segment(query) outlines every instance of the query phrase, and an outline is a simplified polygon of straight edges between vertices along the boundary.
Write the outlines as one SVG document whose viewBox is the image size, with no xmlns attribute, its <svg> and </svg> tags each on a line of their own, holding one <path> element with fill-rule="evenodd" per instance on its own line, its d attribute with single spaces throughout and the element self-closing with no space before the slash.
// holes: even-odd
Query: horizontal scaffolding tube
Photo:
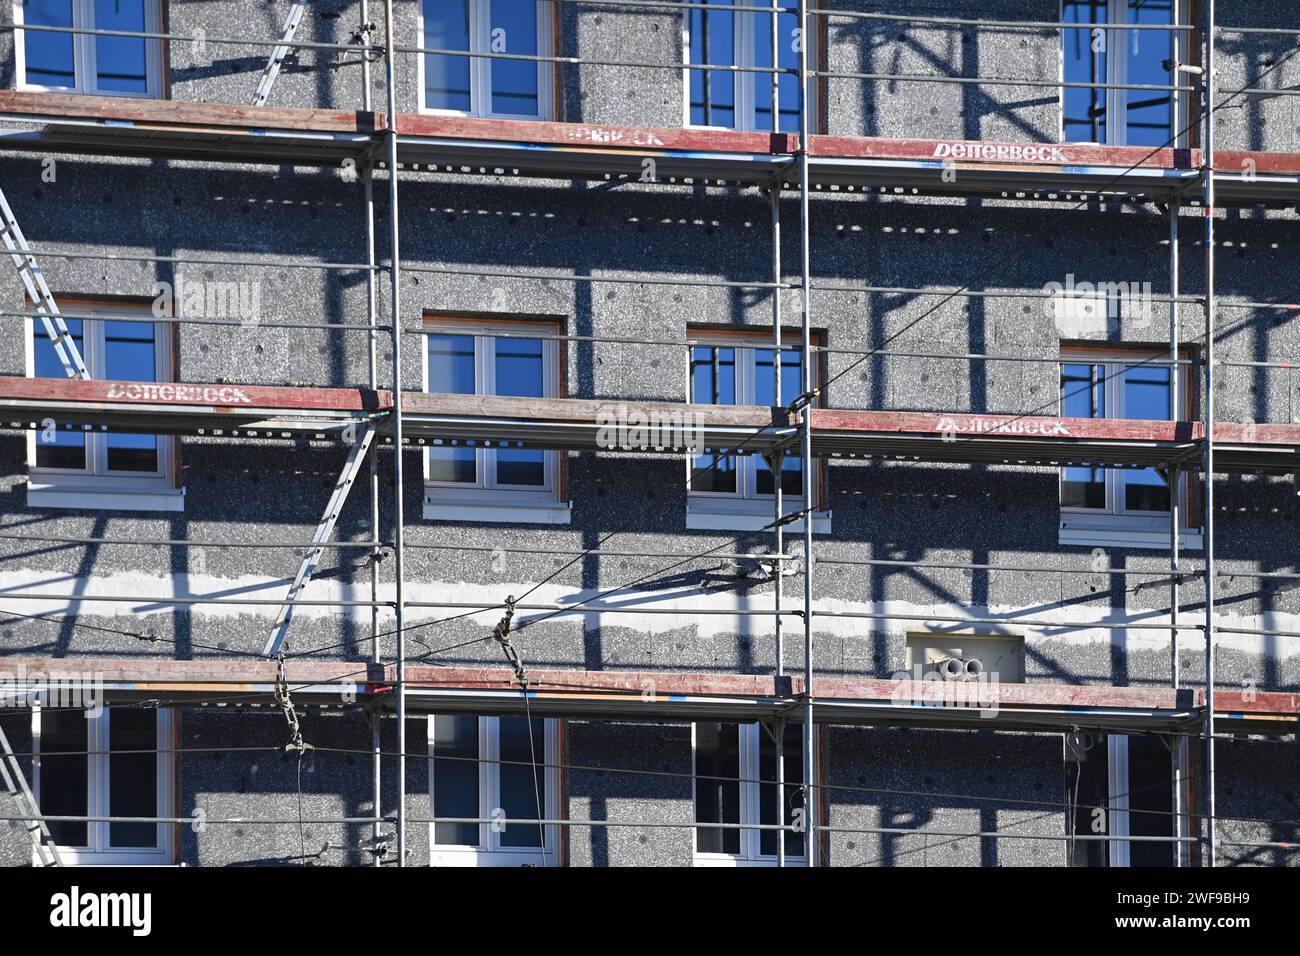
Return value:
<svg viewBox="0 0 1300 956">
<path fill-rule="evenodd" d="M 129 322 L 149 324 L 162 323 L 177 325 L 201 325 L 239 327 L 255 329 L 288 329 L 334 331 L 387 331 L 390 327 L 381 325 L 372 326 L 351 324 L 312 323 L 233 319 L 217 319 L 183 316 L 143 316 L 126 313 L 109 315 L 60 312 L 62 318 L 83 321 L 98 321 Z M 28 310 L 0 310 L 0 316 L 39 318 L 42 314 Z"/>
<path fill-rule="evenodd" d="M 68 27 L 19 23 L 0 23 L 0 32 L 42 32 L 178 42 L 209 43 L 220 45 L 242 45 L 274 48 L 287 45 L 291 48 L 316 49 L 345 52 L 364 52 L 368 49 L 358 44 L 348 44 L 293 40 L 286 44 L 283 39 L 266 40 L 218 35 L 193 35 L 137 31 L 108 30 L 82 27 Z M 370 46 L 369 51 L 382 51 L 382 47 Z"/>
</svg>

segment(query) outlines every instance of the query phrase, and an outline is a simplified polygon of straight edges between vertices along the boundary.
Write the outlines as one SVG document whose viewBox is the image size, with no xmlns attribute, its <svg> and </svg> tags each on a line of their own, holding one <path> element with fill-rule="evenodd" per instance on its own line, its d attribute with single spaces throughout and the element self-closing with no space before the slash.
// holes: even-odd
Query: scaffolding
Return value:
<svg viewBox="0 0 1300 956">
<path fill-rule="evenodd" d="M 1162 734 L 1173 740 L 1175 836 L 1123 838 L 1171 842 L 1184 866 L 1196 845 L 1212 867 L 1220 844 L 1288 848 L 1287 843 L 1224 843 L 1215 828 L 1216 744 L 1232 734 L 1289 735 L 1300 729 L 1300 695 L 1215 689 L 1217 634 L 1300 635 L 1225 626 L 1217 615 L 1213 476 L 1228 473 L 1300 475 L 1300 425 L 1219 421 L 1213 405 L 1216 367 L 1287 367 L 1285 363 L 1215 361 L 1216 309 L 1296 310 L 1292 304 L 1219 299 L 1215 289 L 1215 212 L 1220 206 L 1300 203 L 1300 154 L 1215 150 L 1216 38 L 1223 33 L 1300 33 L 1218 26 L 1214 0 L 1198 5 L 1198 23 L 1158 27 L 1201 41 L 1201 65 L 1172 64 L 1170 86 L 817 70 L 803 42 L 795 71 L 778 67 L 778 17 L 794 15 L 802 37 L 837 16 L 871 28 L 902 22 L 965 29 L 1077 31 L 1098 25 L 890 15 L 763 3 L 721 9 L 771 17 L 771 67 L 665 64 L 434 49 L 397 44 L 392 0 L 385 0 L 382 45 L 364 0 L 352 44 L 311 43 L 295 39 L 306 3 L 295 0 L 279 40 L 206 37 L 207 41 L 271 50 L 251 107 L 8 90 L 0 94 L 0 150 L 331 167 L 355 162 L 365 188 L 365 262 L 344 263 L 137 256 L 129 260 L 364 271 L 367 287 L 366 323 L 284 323 L 260 326 L 365 332 L 369 347 L 369 388 L 282 387 L 183 382 L 152 385 L 87 379 L 74 345 L 61 355 L 69 380 L 0 378 L 0 427 L 28 431 L 53 418 L 59 428 L 263 440 L 306 438 L 336 442 L 348 454 L 312 541 L 254 544 L 303 551 L 299 571 L 283 600 L 6 592 L 4 601 L 148 601 L 170 607 L 269 605 L 280 610 L 260 656 L 223 651 L 230 659 L 76 660 L 101 675 L 110 702 L 199 706 L 224 700 L 264 706 L 294 701 L 394 715 L 398 752 L 382 751 L 378 719 L 372 721 L 373 815 L 320 821 L 370 825 L 377 847 L 391 826 L 397 866 L 407 865 L 407 826 L 431 821 L 406 809 L 406 715 L 435 712 L 672 721 L 757 721 L 775 730 L 778 821 L 786 805 L 782 727 L 789 721 L 802 726 L 802 807 L 815 809 L 802 834 L 808 866 L 821 864 L 828 825 L 814 729 L 818 724 Z M 1170 306 L 1169 373 L 1174 410 L 1182 379 L 1203 373 L 1202 421 L 1076 419 L 1050 415 L 868 411 L 826 407 L 827 382 L 804 360 L 798 397 L 784 408 L 637 402 L 644 412 L 699 421 L 699 447 L 614 447 L 603 437 L 611 402 L 452 395 L 403 389 L 403 338 L 424 333 L 405 324 L 400 296 L 405 273 L 504 275 L 593 283 L 628 281 L 768 290 L 772 294 L 773 349 L 850 356 L 849 370 L 875 355 L 1058 363 L 1059 357 L 912 352 L 882 346 L 858 352 L 820 347 L 813 336 L 813 293 L 886 292 L 939 298 L 917 322 L 952 300 L 1034 293 L 922 288 L 835 284 L 812 277 L 812 196 L 819 191 L 907 197 L 981 197 L 1078 207 L 1097 199 L 1162 207 L 1170 225 L 1169 295 L 1153 299 Z M 940 618 L 826 609 L 813 598 L 816 565 L 856 562 L 816 557 L 811 508 L 791 513 L 774 479 L 774 554 L 618 551 L 598 545 L 573 555 L 631 555 L 679 559 L 673 567 L 707 556 L 768 562 L 774 569 L 772 610 L 681 610 L 602 602 L 625 584 L 577 602 L 417 602 L 406 595 L 405 536 L 403 451 L 461 443 L 479 446 L 697 456 L 760 455 L 779 476 L 784 455 L 799 456 L 803 489 L 816 488 L 820 459 L 1160 469 L 1173 490 L 1183 477 L 1200 476 L 1205 556 L 1201 570 L 1189 569 L 1180 551 L 1179 495 L 1171 494 L 1168 568 L 1106 572 L 1169 578 L 1168 621 L 1066 624 L 1021 616 Z M 407 170 L 441 174 L 759 188 L 770 204 L 771 280 L 749 283 L 447 268 L 403 263 L 399 243 L 400 184 Z M 1069 630 L 1144 630 L 1169 634 L 1172 680 L 1168 689 L 1025 683 L 988 686 L 995 714 L 931 705 L 929 682 L 818 676 L 813 652 L 816 623 L 835 618 L 1033 625 Z M 772 131 L 655 128 L 405 114 L 398 111 L 398 58 L 448 55 L 554 64 L 752 72 L 771 80 Z M 1183 147 L 1176 128 L 1163 148 L 833 136 L 814 133 L 810 90 L 825 79 L 1147 90 L 1199 99 L 1200 146 Z M 555 615 L 635 613 L 755 615 L 773 620 L 776 654 L 773 674 L 705 674 L 426 666 L 407 648 L 408 631 L 464 618 L 484 621 L 503 610 Z M 288 53 L 299 48 L 359 56 L 364 88 L 360 111 L 265 106 Z M 285 653 L 294 608 L 314 605 L 370 609 L 370 660 L 332 663 L 303 659 L 330 648 Z M 370 599 L 314 601 L 301 596 L 327 548 L 359 548 L 370 555 Z M 1204 294 L 1182 294 L 1179 275 L 1180 210 L 1196 207 L 1204 221 Z M 367 484 L 372 541 L 330 542 L 333 525 L 354 484 Z M 798 203 L 798 280 L 788 281 L 782 264 L 781 200 L 793 194 Z M 76 251 L 29 248 L 2 197 L 13 259 L 26 283 L 40 255 L 76 257 Z M 1177 643 L 1197 633 L 1206 650 L 1204 689 L 1182 687 Z M 1180 307 L 1204 308 L 1203 359 L 1184 358 Z M 379 447 L 391 448 L 392 539 L 381 541 Z M 580 0 L 584 6 L 685 12 L 708 4 L 662 0 Z M 1181 616 L 1180 582 L 1199 575 L 1206 586 L 1203 625 Z M 66 537 L 45 539 L 75 544 L 238 547 L 236 543 Z M 1194 739 L 1204 747 L 1199 811 L 1182 803 Z M 798 132 L 780 129 L 781 76 L 798 83 Z M 397 759 L 396 816 L 381 816 L 381 760 Z M 375 181 L 382 170 L 387 191 L 387 257 L 378 254 Z M 799 345 L 782 339 L 782 300 L 785 292 L 799 295 Z M 790 620 L 802 621 L 802 675 L 785 673 Z M 31 674 L 56 673 L 67 660 L 6 657 L 4 663 Z M 54 850 L 47 821 L 101 819 L 27 813 L 22 819 Z M 560 335 L 555 339 L 681 347 L 684 341 Z M 654 826 L 646 821 L 537 820 L 538 826 Z M 370 98 L 374 63 L 382 63 L 387 109 L 376 113 Z M 783 594 L 782 565 L 798 561 L 802 599 Z M 1014 566 L 873 561 L 860 564 L 997 570 Z M 391 557 L 393 598 L 380 599 L 379 557 Z M 62 319 L 94 318 L 56 309 L 50 339 L 70 345 Z M 390 388 L 380 388 L 381 335 L 391 343 Z M 788 825 L 694 823 L 668 826 L 789 830 Z M 7 29 L 117 35 L 121 32 L 17 25 Z M 798 522 L 803 556 L 788 554 L 786 531 Z M 411 623 L 411 611 L 437 609 L 448 617 Z M 35 680 L 4 691 L 24 697 L 45 686 Z M 937 832 L 870 826 L 851 833 Z M 378 282 L 387 274 L 388 316 L 382 315 Z M 174 42 L 196 38 L 158 33 L 129 35 Z M 773 361 L 777 402 L 782 395 L 780 359 Z M 394 659 L 384 660 L 382 640 L 395 637 Z M 1158 29 L 1147 25 L 1102 25 L 1112 31 Z M 151 321 L 223 323 L 181 316 Z M 381 631 L 381 613 L 393 614 L 393 631 Z M 778 866 L 786 863 L 785 840 L 777 839 Z M 19 767 L 6 739 L 6 768 Z M 1044 839 L 1119 839 L 1074 834 Z M 26 790 L 20 771 L 8 790 Z"/>
</svg>

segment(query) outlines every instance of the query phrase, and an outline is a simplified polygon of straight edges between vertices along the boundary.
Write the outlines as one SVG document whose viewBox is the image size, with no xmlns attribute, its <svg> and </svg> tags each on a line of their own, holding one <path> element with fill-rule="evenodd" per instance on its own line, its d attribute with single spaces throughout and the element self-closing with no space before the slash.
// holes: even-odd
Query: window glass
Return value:
<svg viewBox="0 0 1300 956">
<path fill-rule="evenodd" d="M 1172 417 L 1170 409 L 1170 371 L 1168 367 L 1130 366 L 1124 369 L 1122 382 L 1124 410 L 1124 417 L 1128 419 L 1168 420 Z M 1170 507 L 1168 487 L 1156 471 L 1149 469 L 1125 470 L 1124 475 L 1124 510 L 1168 511 Z"/>
<path fill-rule="evenodd" d="M 155 381 L 157 377 L 156 334 L 154 324 L 141 322 L 105 321 L 104 326 L 105 348 L 103 377 L 110 380 L 129 381 Z M 110 471 L 121 471 L 154 473 L 159 470 L 157 438 L 150 435 L 110 434 L 106 436 L 107 466 Z"/>
<path fill-rule="evenodd" d="M 104 711 L 109 723 L 109 815 L 121 817 L 150 817 L 158 815 L 157 711 L 138 709 L 113 709 Z M 112 821 L 109 825 L 109 845 L 115 848 L 146 848 L 159 846 L 159 825 L 153 823 Z"/>
<path fill-rule="evenodd" d="M 709 6 L 721 8 L 717 10 L 691 9 L 690 14 L 690 64 L 735 65 L 735 14 L 724 9 L 733 5 L 730 0 L 704 0 Z M 693 125 L 736 127 L 736 74 L 726 71 L 691 69 L 689 73 L 691 121 Z"/>
<path fill-rule="evenodd" d="M 51 87 L 72 88 L 76 85 L 74 44 L 76 34 L 45 31 L 23 32 L 26 80 L 30 84 Z M 22 15 L 24 23 L 36 26 L 71 28 L 73 24 L 73 0 L 27 0 L 23 4 Z"/>
<path fill-rule="evenodd" d="M 471 111 L 471 58 L 428 54 L 424 57 L 425 108 L 465 111 Z M 470 51 L 470 34 L 471 0 L 452 2 L 445 0 L 433 0 L 423 4 L 424 33 L 424 48 Z"/>
<path fill-rule="evenodd" d="M 700 723 L 696 725 L 695 765 L 696 823 L 740 823 L 740 768 L 739 727 L 733 724 Z M 740 830 L 697 827 L 697 850 L 701 852 L 738 854 L 740 850 Z"/>
<path fill-rule="evenodd" d="M 65 429 L 55 430 L 51 436 L 43 429 L 36 431 L 36 465 L 43 468 L 82 469 L 87 467 L 85 437 L 83 433 Z M 35 317 L 32 321 L 33 332 L 34 377 L 63 379 L 68 376 L 40 320 Z M 82 321 L 77 319 L 65 319 L 65 323 L 80 354 L 85 358 L 86 354 Z"/>
<path fill-rule="evenodd" d="M 779 130 L 786 132 L 797 132 L 799 127 L 799 84 L 797 75 L 783 74 L 779 78 Z M 799 56 L 794 42 L 799 20 L 795 14 L 779 14 L 778 19 L 778 68 L 798 70 Z M 771 103 L 771 74 L 753 73 L 755 88 L 755 129 L 763 131 L 772 130 Z M 755 29 L 754 66 L 767 68 L 771 66 L 771 16 L 763 14 L 753 14 Z"/>
<path fill-rule="evenodd" d="M 531 56 L 538 56 L 538 13 L 536 0 L 491 0 L 489 44 L 492 52 Z M 530 60 L 493 59 L 491 66 L 492 112 L 507 115 L 534 116 L 539 115 L 538 62 Z"/>
<path fill-rule="evenodd" d="M 97 89 L 106 92 L 137 94 L 142 95 L 148 92 L 146 46 L 146 40 L 141 37 L 96 36 L 94 40 Z M 94 26 L 96 30 L 142 33 L 147 31 L 145 0 L 94 0 Z"/>
<path fill-rule="evenodd" d="M 794 809 L 801 800 L 800 788 L 803 778 L 802 747 L 802 728 L 796 724 L 786 724 L 783 735 L 784 793 L 784 824 L 791 827 L 794 823 Z M 776 746 L 767 730 L 759 727 L 759 760 L 760 780 L 765 782 L 759 785 L 760 803 L 760 824 L 773 826 L 778 822 L 776 812 Z M 792 856 L 804 854 L 803 835 L 798 832 L 785 831 L 785 853 Z M 760 835 L 760 851 L 763 855 L 777 856 L 777 831 L 761 830 Z"/>
<path fill-rule="evenodd" d="M 698 404 L 736 405 L 736 348 L 709 346 L 694 346 L 691 353 L 691 402 Z M 694 458 L 691 486 L 692 491 L 735 493 L 738 489 L 737 476 L 738 461 L 736 456 L 716 456 L 708 454 Z"/>
<path fill-rule="evenodd" d="M 1083 363 L 1068 363 L 1061 366 L 1061 405 L 1063 417 L 1091 419 L 1107 417 L 1105 398 L 1106 390 L 1106 366 L 1101 364 Z M 1105 468 L 1072 466 L 1064 468 L 1061 486 L 1061 505 L 1067 507 L 1106 509 L 1106 472 Z"/>
<path fill-rule="evenodd" d="M 89 723 L 83 711 L 50 709 L 42 711 L 40 718 L 40 803 L 43 814 L 54 816 L 89 816 L 88 790 L 89 768 Z M 88 846 L 88 826 L 87 822 L 47 821 L 52 837 L 58 846 L 83 847 Z"/>
<path fill-rule="evenodd" d="M 431 332 L 427 337 L 429 389 L 434 392 L 471 395 L 475 393 L 475 341 L 473 336 Z M 456 446 L 428 449 L 429 479 L 437 481 L 473 483 L 477 480 L 476 453 L 473 447 Z"/>
<path fill-rule="evenodd" d="M 541 397 L 545 394 L 544 342 L 540 339 L 498 338 L 495 342 L 495 393 L 500 396 Z M 541 487 L 545 485 L 545 451 L 504 449 L 496 451 L 496 482 L 501 485 Z"/>
<path fill-rule="evenodd" d="M 1106 50 L 1113 37 L 1121 36 L 1119 31 L 1084 29 L 1062 29 L 1064 76 L 1065 82 L 1106 83 L 1108 67 Z M 1064 138 L 1066 142 L 1108 142 L 1106 102 L 1107 90 L 1103 88 L 1066 87 L 1063 92 L 1064 102 Z M 1063 22 L 1085 24 L 1104 24 L 1108 22 L 1108 0 L 1067 0 L 1062 4 Z"/>
<path fill-rule="evenodd" d="M 499 723 L 500 783 L 501 807 L 507 820 L 541 820 L 539 789 L 545 786 L 544 760 L 545 750 L 544 721 L 540 719 L 529 720 L 516 717 L 500 717 Z M 524 824 L 508 824 L 500 836 L 500 846 L 538 848 L 542 838 L 542 828 L 536 825 Z M 539 765 L 534 765 L 534 754 Z M 532 737 L 531 745 L 529 738 L 530 728 Z"/>
<path fill-rule="evenodd" d="M 1146 90 L 1126 90 L 1121 92 L 1127 101 L 1126 144 L 1157 147 L 1167 144 L 1173 132 L 1173 92 Z M 1127 61 L 1126 83 L 1136 85 L 1172 85 L 1173 76 L 1162 64 L 1174 56 L 1174 31 L 1133 30 L 1128 32 L 1125 54 Z M 1128 23 L 1160 25 L 1173 23 L 1173 5 L 1176 0 L 1128 0 Z"/>
<path fill-rule="evenodd" d="M 754 353 L 756 392 L 755 405 L 787 407 L 802 393 L 802 350 L 782 349 L 781 354 L 781 397 L 778 402 L 774 397 L 775 381 L 773 358 L 775 349 L 755 349 Z M 798 496 L 802 494 L 802 458 L 786 454 L 782 464 L 782 490 L 784 494 Z M 757 473 L 757 493 L 762 494 L 773 494 L 774 490 L 770 467 L 765 459 L 760 456 L 754 456 Z"/>
<path fill-rule="evenodd" d="M 479 814 L 479 719 L 472 715 L 438 715 L 433 718 L 433 739 L 431 747 L 434 759 L 434 784 L 433 803 L 434 817 L 477 819 Z M 440 844 L 475 846 L 479 844 L 479 825 L 474 823 L 439 823 L 435 823 L 435 843 Z"/>
<path fill-rule="evenodd" d="M 1173 835 L 1173 778 L 1171 753 L 1161 738 L 1153 736 L 1129 736 L 1128 743 L 1129 834 L 1133 836 L 1166 837 Z M 1174 865 L 1173 844 L 1168 842 L 1129 841 L 1129 864 L 1134 867 L 1169 867 Z"/>
</svg>

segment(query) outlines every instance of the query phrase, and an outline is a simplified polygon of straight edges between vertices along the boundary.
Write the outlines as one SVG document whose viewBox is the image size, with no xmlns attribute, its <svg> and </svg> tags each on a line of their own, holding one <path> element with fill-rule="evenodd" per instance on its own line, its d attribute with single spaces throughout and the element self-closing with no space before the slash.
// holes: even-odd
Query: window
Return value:
<svg viewBox="0 0 1300 956">
<path fill-rule="evenodd" d="M 431 715 L 428 720 L 430 797 L 433 817 L 502 821 L 531 821 L 556 818 L 558 807 L 558 729 L 555 721 L 520 717 L 478 717 L 471 715 Z M 431 824 L 431 861 L 435 866 L 555 866 L 559 826 L 524 822 L 436 822 Z"/>
<path fill-rule="evenodd" d="M 687 334 L 698 343 L 690 346 L 688 368 L 690 402 L 697 404 L 787 406 L 802 393 L 802 347 L 781 349 L 781 399 L 775 401 L 775 351 L 769 337 L 691 331 Z M 775 517 L 772 500 L 775 491 L 771 467 L 760 455 L 718 455 L 710 452 L 688 460 L 688 528 L 727 530 L 760 530 L 771 524 Z M 806 508 L 801 458 L 787 453 L 782 464 L 783 512 L 790 514 Z M 814 530 L 830 530 L 827 516 L 814 516 Z M 787 527 L 800 528 L 801 522 Z"/>
<path fill-rule="evenodd" d="M 127 36 L 111 36 L 44 30 L 19 31 L 16 49 L 19 88 L 29 89 L 155 98 L 163 96 L 161 40 Z M 158 0 L 15 0 L 15 24 L 39 27 L 143 33 L 160 33 L 161 19 Z"/>
<path fill-rule="evenodd" d="M 704 0 L 709 9 L 691 9 L 685 22 L 684 48 L 688 65 L 727 66 L 769 68 L 772 64 L 772 19 L 771 14 L 733 11 L 729 7 L 756 5 L 728 0 Z M 685 82 L 688 93 L 686 125 L 694 126 L 773 131 L 771 73 L 687 69 Z M 780 132 L 797 132 L 799 127 L 799 85 L 797 75 L 783 74 L 779 77 L 778 114 Z M 799 64 L 798 17 L 793 13 L 778 14 L 778 69 L 797 70 Z"/>
<path fill-rule="evenodd" d="M 733 724 L 699 723 L 694 725 L 695 822 L 771 826 L 777 824 L 776 749 L 772 734 L 760 724 Z M 776 865 L 779 832 L 775 830 L 741 829 L 734 827 L 722 828 L 696 827 L 696 865 L 749 866 Z M 799 724 L 786 724 L 784 731 L 784 825 L 795 826 L 795 810 L 802 805 L 802 730 Z M 784 834 L 787 862 L 804 862 L 804 833 L 787 830 Z"/>
<path fill-rule="evenodd" d="M 128 510 L 183 511 L 183 490 L 173 487 L 175 440 L 169 437 L 81 430 L 61 427 L 56 419 L 48 419 L 29 439 L 30 473 L 28 503 L 34 507 L 105 508 Z M 64 302 L 76 314 L 103 314 L 104 320 L 65 319 L 92 379 L 138 382 L 170 381 L 172 377 L 171 328 L 168 324 L 137 321 L 147 313 L 143 307 L 124 304 Z M 28 317 L 29 376 L 65 379 L 66 374 L 40 321 Z"/>
<path fill-rule="evenodd" d="M 1080 28 L 1063 30 L 1063 79 L 1068 82 L 1171 86 L 1188 84 L 1177 82 L 1178 75 L 1166 69 L 1165 61 L 1186 62 L 1187 32 L 1174 30 L 1122 30 Z M 1067 87 L 1063 89 L 1063 141 L 1159 147 L 1167 145 L 1186 120 L 1174 93 L 1168 91 Z M 1178 18 L 1183 0 L 1063 0 L 1062 22 L 1085 24 L 1110 24 L 1161 25 L 1187 22 Z"/>
<path fill-rule="evenodd" d="M 420 59 L 423 110 L 486 117 L 551 119 L 552 115 L 553 64 L 536 60 L 424 54 Z M 423 0 L 421 7 L 423 48 L 534 57 L 553 55 L 551 0 Z"/>
<path fill-rule="evenodd" d="M 118 817 L 167 817 L 173 815 L 172 715 L 167 709 L 101 708 L 97 712 L 67 709 L 33 708 L 34 771 L 36 796 L 42 813 L 53 816 Z M 47 825 L 65 863 L 158 865 L 172 862 L 172 825 L 157 823 L 108 821 L 50 821 Z"/>
<path fill-rule="evenodd" d="M 1108 468 L 1092 466 L 1063 467 L 1060 480 L 1061 538 L 1062 544 L 1108 544 L 1133 547 L 1167 547 L 1169 539 L 1170 494 L 1164 477 L 1155 469 Z M 1168 352 L 1063 350 L 1060 368 L 1061 415 L 1068 418 L 1171 420 L 1170 371 L 1168 364 L 1156 365 L 1149 363 L 1167 360 Z M 1177 490 L 1184 527 L 1189 510 L 1188 484 L 1184 475 Z M 1183 533 L 1183 542 L 1190 547 L 1200 547 L 1200 534 Z M 1178 414 L 1184 416 L 1188 401 L 1180 394 Z"/>
<path fill-rule="evenodd" d="M 1071 835 L 1109 835 L 1115 839 L 1070 840 L 1067 845 L 1069 865 L 1079 867 L 1169 867 L 1174 865 L 1175 845 L 1170 841 L 1130 840 L 1122 837 L 1171 837 L 1175 834 L 1173 756 L 1164 739 L 1154 736 L 1102 735 L 1076 731 L 1065 735 L 1067 788 L 1072 803 L 1068 821 Z"/>
<path fill-rule="evenodd" d="M 570 509 L 559 501 L 560 452 L 502 447 L 502 442 L 488 448 L 469 441 L 427 450 L 425 460 L 426 477 L 425 517 L 469 521 L 524 521 L 567 525 Z M 556 339 L 529 336 L 555 336 L 559 326 L 549 322 L 496 322 L 480 324 L 453 319 L 426 320 L 426 391 L 456 394 L 531 397 L 556 397 L 559 393 L 559 351 Z"/>
</svg>

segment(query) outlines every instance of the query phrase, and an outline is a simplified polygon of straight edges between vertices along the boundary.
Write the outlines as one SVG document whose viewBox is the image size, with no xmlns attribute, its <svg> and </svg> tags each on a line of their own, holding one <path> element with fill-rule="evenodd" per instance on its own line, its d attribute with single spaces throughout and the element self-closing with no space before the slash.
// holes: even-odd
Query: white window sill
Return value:
<svg viewBox="0 0 1300 956">
<path fill-rule="evenodd" d="M 471 847 L 457 848 L 442 846 L 434 849 L 430 856 L 430 866 L 491 868 L 520 867 L 527 865 L 542 867 L 552 867 L 556 866 L 553 852 L 540 853 L 535 850 L 522 849 L 510 850 L 487 850 Z"/>
<path fill-rule="evenodd" d="M 108 490 L 97 489 L 83 485 L 46 484 L 28 481 L 27 507 L 100 510 L 183 512 L 185 488 L 167 490 L 119 488 Z"/>
<path fill-rule="evenodd" d="M 747 859 L 728 854 L 696 853 L 693 860 L 693 866 L 699 867 L 741 868 L 746 867 L 777 867 L 777 857 L 763 857 L 756 859 Z M 806 865 L 804 857 L 787 855 L 786 860 L 787 866 L 802 867 Z"/>
<path fill-rule="evenodd" d="M 571 523 L 572 502 L 559 502 L 530 504 L 521 502 L 455 501 L 432 497 L 425 495 L 422 517 L 427 520 L 497 523 L 532 523 L 554 525 L 567 525 Z"/>
<path fill-rule="evenodd" d="M 1157 531 L 1128 527 L 1118 524 L 1113 527 L 1102 527 L 1075 522 L 1062 521 L 1059 530 L 1059 545 L 1161 550 L 1168 550 L 1170 543 L 1169 531 Z M 1198 529 L 1182 529 L 1179 535 L 1180 549 L 1198 551 L 1203 549 L 1203 533 Z"/>
<path fill-rule="evenodd" d="M 765 512 L 729 510 L 709 503 L 688 503 L 686 519 L 687 530 L 764 531 L 773 532 L 774 513 L 770 510 Z M 832 512 L 814 512 L 812 516 L 812 529 L 815 534 L 830 534 L 832 527 Z M 804 518 L 784 525 L 785 532 L 802 533 L 804 529 Z"/>
</svg>

